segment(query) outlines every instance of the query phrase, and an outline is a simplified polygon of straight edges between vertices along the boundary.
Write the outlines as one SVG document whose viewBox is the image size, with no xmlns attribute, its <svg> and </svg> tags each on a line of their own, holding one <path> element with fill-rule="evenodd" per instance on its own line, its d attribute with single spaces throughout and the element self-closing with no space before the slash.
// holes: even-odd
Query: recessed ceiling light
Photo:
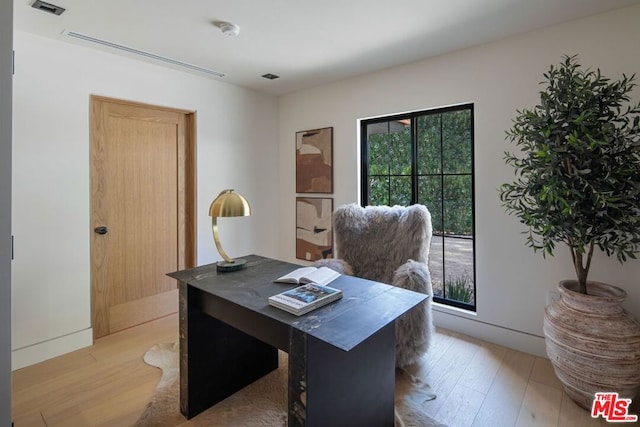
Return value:
<svg viewBox="0 0 640 427">
<path fill-rule="evenodd" d="M 279 78 L 279 77 L 281 77 L 274 74 L 268 73 L 261 76 L 261 77 L 272 80 Z"/>
</svg>

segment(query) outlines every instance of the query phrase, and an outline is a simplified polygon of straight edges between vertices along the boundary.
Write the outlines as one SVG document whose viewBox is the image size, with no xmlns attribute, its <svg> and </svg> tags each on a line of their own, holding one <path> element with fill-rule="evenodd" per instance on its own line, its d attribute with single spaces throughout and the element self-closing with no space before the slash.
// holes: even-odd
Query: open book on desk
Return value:
<svg viewBox="0 0 640 427">
<path fill-rule="evenodd" d="M 311 267 L 301 267 L 275 280 L 275 282 L 285 283 L 300 284 L 315 283 L 321 285 L 327 285 L 341 275 L 337 272 L 327 267 L 320 267 L 318 268 L 310 266 Z"/>
</svg>

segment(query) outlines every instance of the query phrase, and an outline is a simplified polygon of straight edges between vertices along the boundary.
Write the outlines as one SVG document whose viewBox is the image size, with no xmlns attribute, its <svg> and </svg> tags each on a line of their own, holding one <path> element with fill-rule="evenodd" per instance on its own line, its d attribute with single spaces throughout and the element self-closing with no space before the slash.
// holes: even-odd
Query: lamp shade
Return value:
<svg viewBox="0 0 640 427">
<path fill-rule="evenodd" d="M 228 189 L 222 191 L 215 199 L 210 206 L 209 212 L 209 216 L 214 217 L 226 217 L 249 216 L 251 210 L 248 201 L 241 195 L 237 193 L 232 189 Z"/>
</svg>

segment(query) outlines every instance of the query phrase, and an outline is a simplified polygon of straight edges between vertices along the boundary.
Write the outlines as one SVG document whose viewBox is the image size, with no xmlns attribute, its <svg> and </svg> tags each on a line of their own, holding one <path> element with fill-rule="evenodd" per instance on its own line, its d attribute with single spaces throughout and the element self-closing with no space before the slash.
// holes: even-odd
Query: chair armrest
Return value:
<svg viewBox="0 0 640 427">
<path fill-rule="evenodd" d="M 418 305 L 408 312 L 399 317 L 396 321 L 396 366 L 405 367 L 418 362 L 428 349 L 433 331 L 433 327 L 431 311 L 432 285 L 429 271 L 427 265 L 411 260 L 409 260 L 395 271 L 392 283 L 395 286 L 405 289 L 429 295 L 426 301 Z"/>
<path fill-rule="evenodd" d="M 433 294 L 430 274 L 428 268 L 425 264 L 417 262 L 413 260 L 408 260 L 407 262 L 396 269 L 392 282 L 393 285 L 402 288 L 426 294 L 432 298 Z"/>
<path fill-rule="evenodd" d="M 341 259 L 323 259 L 315 262 L 313 266 L 318 267 L 324 266 L 330 268 L 339 273 L 345 275 L 353 275 L 353 270 L 351 266 L 345 261 Z"/>
</svg>

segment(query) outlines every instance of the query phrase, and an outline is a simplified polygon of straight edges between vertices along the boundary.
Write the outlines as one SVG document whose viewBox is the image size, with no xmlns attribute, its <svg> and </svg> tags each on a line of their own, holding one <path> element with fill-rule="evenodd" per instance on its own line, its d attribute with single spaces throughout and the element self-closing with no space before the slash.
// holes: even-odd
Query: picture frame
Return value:
<svg viewBox="0 0 640 427">
<path fill-rule="evenodd" d="M 333 205 L 333 198 L 311 197 L 296 197 L 296 258 L 308 261 L 314 261 L 326 258 L 333 258 L 333 227 L 332 223 Z"/>
<path fill-rule="evenodd" d="M 296 193 L 333 193 L 333 127 L 327 127 L 318 129 L 296 132 Z"/>
</svg>

